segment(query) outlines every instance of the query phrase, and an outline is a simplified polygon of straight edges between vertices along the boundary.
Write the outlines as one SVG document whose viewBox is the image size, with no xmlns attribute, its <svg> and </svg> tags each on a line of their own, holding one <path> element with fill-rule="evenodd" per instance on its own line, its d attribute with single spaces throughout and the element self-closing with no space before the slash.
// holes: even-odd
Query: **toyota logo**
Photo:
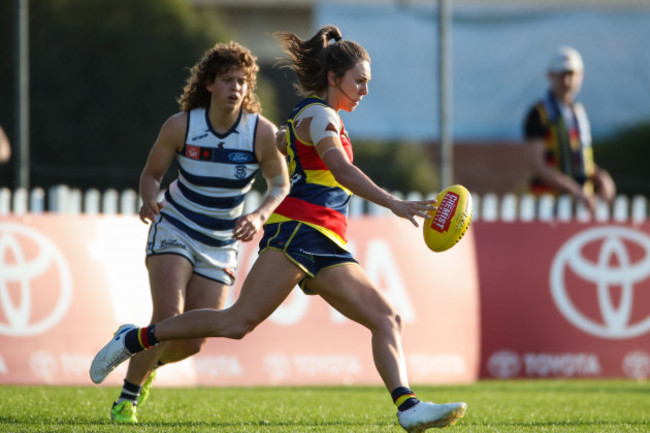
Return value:
<svg viewBox="0 0 650 433">
<path fill-rule="evenodd" d="M 293 376 L 293 368 L 290 356 L 282 352 L 272 352 L 267 354 L 263 361 L 264 370 L 269 378 L 269 379 L 272 384 L 278 384 L 289 377 Z"/>
<path fill-rule="evenodd" d="M 605 226 L 586 230 L 576 235 L 564 244 L 555 257 L 551 266 L 550 277 L 550 288 L 553 299 L 561 314 L 576 327 L 594 336 L 613 339 L 623 339 L 637 337 L 650 330 L 650 316 L 644 312 L 645 318 L 639 319 L 638 312 L 632 316 L 636 291 L 641 289 L 648 290 L 647 280 L 650 276 L 650 238 L 645 233 L 628 228 L 616 226 Z M 595 305 L 596 312 L 585 312 L 585 304 Z M 580 286 L 579 295 L 576 290 L 576 286 Z M 636 309 L 641 307 L 637 301 Z M 642 288 L 640 282 L 646 283 Z M 582 286 L 586 283 L 587 290 Z"/>
<path fill-rule="evenodd" d="M 501 350 L 492 354 L 489 358 L 487 364 L 487 368 L 491 375 L 498 378 L 510 378 L 516 376 L 522 370 L 522 365 L 518 355 L 516 352 L 509 350 Z"/>
<path fill-rule="evenodd" d="M 625 375 L 628 377 L 635 379 L 646 379 L 650 374 L 650 355 L 642 351 L 634 351 L 627 354 L 623 360 L 622 368 Z"/>
<path fill-rule="evenodd" d="M 72 282 L 71 273 L 63 256 L 54 243 L 37 231 L 26 226 L 13 223 L 0 223 L 0 334 L 17 337 L 31 336 L 42 333 L 54 326 L 63 318 L 69 307 L 72 295 Z M 45 310 L 41 305 L 46 305 Z"/>
</svg>

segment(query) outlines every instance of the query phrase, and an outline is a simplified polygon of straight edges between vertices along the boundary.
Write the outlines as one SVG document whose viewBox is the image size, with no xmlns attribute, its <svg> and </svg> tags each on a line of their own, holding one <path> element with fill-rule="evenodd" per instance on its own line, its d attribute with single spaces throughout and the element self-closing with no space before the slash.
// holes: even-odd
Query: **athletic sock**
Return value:
<svg viewBox="0 0 650 433">
<path fill-rule="evenodd" d="M 127 332 L 125 336 L 125 346 L 128 351 L 133 354 L 149 348 L 159 343 L 155 336 L 155 324 L 146 327 L 133 329 Z"/>
<path fill-rule="evenodd" d="M 141 387 L 130 382 L 124 379 L 124 383 L 121 394 L 118 399 L 117 404 L 124 400 L 129 400 L 135 405 L 137 405 L 137 401 L 140 393 Z"/>
<path fill-rule="evenodd" d="M 399 411 L 403 411 L 409 409 L 421 401 L 416 397 L 415 393 L 408 388 L 404 387 L 399 387 L 391 392 L 391 396 L 395 405 L 396 405 Z"/>
</svg>

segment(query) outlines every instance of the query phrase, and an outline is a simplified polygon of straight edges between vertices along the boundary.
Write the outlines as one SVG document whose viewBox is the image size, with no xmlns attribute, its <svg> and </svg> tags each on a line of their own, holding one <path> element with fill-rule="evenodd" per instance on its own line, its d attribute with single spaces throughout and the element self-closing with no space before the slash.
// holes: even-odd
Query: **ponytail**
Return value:
<svg viewBox="0 0 650 433">
<path fill-rule="evenodd" d="M 330 25 L 321 28 L 312 38 L 306 41 L 301 40 L 296 34 L 288 32 L 279 32 L 275 34 L 283 46 L 283 50 L 288 54 L 287 67 L 291 68 L 296 74 L 298 82 L 296 87 L 301 94 L 306 95 L 314 93 L 319 94 L 326 90 L 328 85 L 327 74 L 331 70 L 339 77 L 343 77 L 346 71 L 352 68 L 361 60 L 370 61 L 369 55 L 363 47 L 355 42 L 343 39 L 341 32 L 336 26 Z"/>
</svg>

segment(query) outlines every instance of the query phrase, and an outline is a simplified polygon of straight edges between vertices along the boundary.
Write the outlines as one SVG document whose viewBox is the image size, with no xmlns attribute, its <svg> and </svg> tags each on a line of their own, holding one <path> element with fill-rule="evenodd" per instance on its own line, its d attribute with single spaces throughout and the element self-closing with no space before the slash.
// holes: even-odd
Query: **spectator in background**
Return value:
<svg viewBox="0 0 650 433">
<path fill-rule="evenodd" d="M 531 108 L 525 120 L 526 157 L 533 174 L 530 184 L 531 192 L 537 194 L 550 193 L 555 195 L 570 194 L 576 202 L 581 202 L 593 213 L 598 197 L 610 203 L 616 194 L 614 182 L 608 172 L 598 166 L 594 161 L 590 126 L 584 106 L 575 100 L 581 88 L 584 75 L 583 62 L 580 53 L 571 47 L 563 46 L 552 56 L 547 72 L 550 88 L 546 95 Z"/>
<path fill-rule="evenodd" d="M 229 287 L 234 283 L 238 241 L 250 241 L 289 191 L 289 181 L 286 163 L 275 142 L 276 126 L 259 113 L 261 108 L 255 92 L 257 69 L 256 59 L 248 49 L 234 42 L 216 45 L 205 52 L 201 59 L 192 67 L 182 94 L 179 99 L 180 111 L 165 121 L 151 150 L 141 175 L 139 192 L 143 203 L 138 215 L 142 221 L 151 224 L 146 251 L 146 260 L 153 306 L 152 323 L 195 309 L 220 309 L 224 307 Z M 121 393 L 111 409 L 110 417 L 113 422 L 137 424 L 136 410 L 141 408 L 148 395 L 157 367 L 179 361 L 199 352 L 206 339 L 199 338 L 166 343 L 134 357 L 129 364 Z M 247 214 L 243 214 L 245 196 L 250 191 L 258 170 L 267 181 L 267 193 L 259 207 Z M 166 191 L 163 202 L 158 201 L 162 179 L 174 159 L 179 163 L 179 174 Z"/>
<path fill-rule="evenodd" d="M 0 126 L 0 163 L 8 162 L 11 156 L 11 146 L 8 138 L 2 126 Z"/>
</svg>

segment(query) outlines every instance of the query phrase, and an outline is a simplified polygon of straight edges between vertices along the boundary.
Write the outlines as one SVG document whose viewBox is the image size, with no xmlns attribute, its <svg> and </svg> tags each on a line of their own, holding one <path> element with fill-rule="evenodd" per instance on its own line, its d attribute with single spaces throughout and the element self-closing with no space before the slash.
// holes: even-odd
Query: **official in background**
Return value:
<svg viewBox="0 0 650 433">
<path fill-rule="evenodd" d="M 616 195 L 615 185 L 608 172 L 598 166 L 594 160 L 590 125 L 584 106 L 575 99 L 581 88 L 584 76 L 584 67 L 582 58 L 578 51 L 570 47 L 562 46 L 554 53 L 550 61 L 547 71 L 550 88 L 544 97 L 529 110 L 525 120 L 524 129 L 526 144 L 526 159 L 533 173 L 530 183 L 531 193 L 538 194 L 549 193 L 555 195 L 568 194 L 577 202 L 581 202 L 593 213 L 598 197 L 610 203 Z"/>
</svg>

